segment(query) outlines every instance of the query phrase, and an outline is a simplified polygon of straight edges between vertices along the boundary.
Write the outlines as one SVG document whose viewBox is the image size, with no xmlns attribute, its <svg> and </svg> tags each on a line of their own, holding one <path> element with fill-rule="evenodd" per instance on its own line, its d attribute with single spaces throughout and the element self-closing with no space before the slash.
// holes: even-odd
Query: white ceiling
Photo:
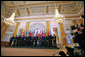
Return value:
<svg viewBox="0 0 85 57">
<path fill-rule="evenodd" d="M 38 4 L 43 4 L 56 3 L 71 3 L 73 1 L 3 1 L 6 5 L 8 7 L 15 7 L 25 5 L 23 6 L 30 5 L 35 4 L 33 5 Z"/>
</svg>

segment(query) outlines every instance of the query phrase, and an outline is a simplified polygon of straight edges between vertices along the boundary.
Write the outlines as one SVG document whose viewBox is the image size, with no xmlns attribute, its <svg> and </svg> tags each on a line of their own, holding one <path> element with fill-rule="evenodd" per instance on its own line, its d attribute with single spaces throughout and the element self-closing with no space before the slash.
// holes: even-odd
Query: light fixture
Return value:
<svg viewBox="0 0 85 57">
<path fill-rule="evenodd" d="M 57 8 L 56 7 L 56 2 L 55 5 L 55 13 L 54 20 L 55 18 L 54 22 L 57 23 L 63 22 L 63 16 L 59 14 L 59 12 Z"/>
<path fill-rule="evenodd" d="M 16 9 L 15 12 L 13 12 L 11 16 L 9 17 L 11 18 L 6 18 L 4 19 L 4 23 L 10 26 L 14 25 L 15 21 L 14 21 Z"/>
</svg>

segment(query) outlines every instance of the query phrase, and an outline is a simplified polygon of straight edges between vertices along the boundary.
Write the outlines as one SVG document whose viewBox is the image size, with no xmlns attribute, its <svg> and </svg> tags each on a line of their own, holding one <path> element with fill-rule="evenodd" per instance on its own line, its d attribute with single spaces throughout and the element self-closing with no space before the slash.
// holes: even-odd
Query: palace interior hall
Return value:
<svg viewBox="0 0 85 57">
<path fill-rule="evenodd" d="M 1 56 L 84 56 L 84 1 L 1 1 Z"/>
</svg>

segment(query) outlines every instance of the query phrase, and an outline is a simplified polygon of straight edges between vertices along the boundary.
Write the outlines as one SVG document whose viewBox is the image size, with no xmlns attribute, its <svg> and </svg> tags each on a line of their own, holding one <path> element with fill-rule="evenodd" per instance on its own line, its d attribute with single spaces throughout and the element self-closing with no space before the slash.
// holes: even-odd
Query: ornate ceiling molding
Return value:
<svg viewBox="0 0 85 57">
<path fill-rule="evenodd" d="M 30 10 L 31 9 L 27 8 L 28 15 L 30 15 Z"/>
<path fill-rule="evenodd" d="M 69 4 L 65 5 L 67 4 L 63 5 L 62 4 L 61 10 L 61 14 L 74 14 L 79 12 L 84 6 L 82 1 L 74 1 L 73 3 Z"/>
<path fill-rule="evenodd" d="M 18 16 L 20 16 L 20 11 L 17 9 Z"/>
<path fill-rule="evenodd" d="M 28 6 L 27 7 L 29 6 L 40 5 L 46 5 L 47 3 L 50 4 L 56 4 L 54 3 L 59 4 L 61 4 L 72 3 L 72 1 L 55 1 L 57 2 L 53 1 L 51 2 L 44 2 L 38 3 L 30 4 L 18 5 L 14 6 L 16 5 L 12 6 L 9 6 L 5 4 L 8 8 L 13 8 L 22 7 L 26 6 L 24 7 Z M 25 3 L 24 0 L 23 3 Z M 14 4 L 13 1 L 12 4 Z M 19 2 L 19 1 L 18 0 L 18 2 Z M 30 2 L 30 1 L 29 0 L 29 2 Z"/>
</svg>

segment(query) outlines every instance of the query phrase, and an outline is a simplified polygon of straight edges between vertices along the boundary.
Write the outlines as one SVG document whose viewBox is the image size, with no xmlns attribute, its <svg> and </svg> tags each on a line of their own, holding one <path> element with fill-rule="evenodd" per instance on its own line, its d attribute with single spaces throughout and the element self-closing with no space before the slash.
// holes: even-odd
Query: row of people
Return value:
<svg viewBox="0 0 85 57">
<path fill-rule="evenodd" d="M 39 37 L 37 35 L 35 36 L 25 36 L 21 37 L 21 36 L 12 37 L 11 36 L 9 45 L 11 45 L 12 44 L 14 46 L 38 46 L 42 47 L 40 46 L 48 47 L 46 46 L 51 47 L 53 46 L 56 47 L 56 38 L 55 34 L 52 36 L 53 35 L 45 36 L 44 35 Z M 13 44 L 12 43 L 13 41 Z"/>
</svg>

